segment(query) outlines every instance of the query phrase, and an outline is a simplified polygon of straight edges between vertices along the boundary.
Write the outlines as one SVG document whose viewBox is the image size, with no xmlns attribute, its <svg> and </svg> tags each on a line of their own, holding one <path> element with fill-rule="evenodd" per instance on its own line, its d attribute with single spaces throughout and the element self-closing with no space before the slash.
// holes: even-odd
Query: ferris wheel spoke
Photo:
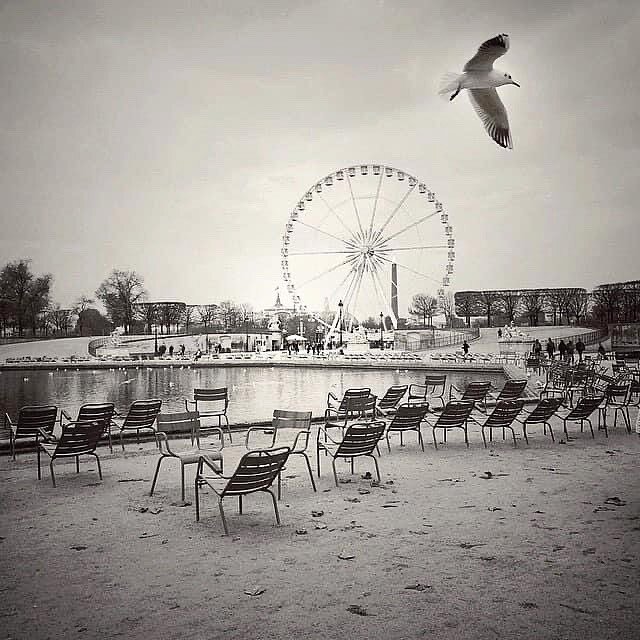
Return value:
<svg viewBox="0 0 640 640">
<path fill-rule="evenodd" d="M 436 215 L 435 211 L 427 216 L 425 216 L 400 230 L 384 239 L 379 241 L 380 246 L 386 243 L 413 228 L 421 224 Z"/>
<path fill-rule="evenodd" d="M 353 193 L 353 189 L 350 177 L 347 174 L 347 181 L 349 188 L 351 199 L 359 229 L 362 238 L 364 239 L 364 234 L 358 209 L 355 198 Z"/>
<path fill-rule="evenodd" d="M 338 215 L 334 208 L 330 205 L 322 195 L 318 195 L 327 208 L 339 222 L 350 237 L 354 237 L 355 233 L 347 226 L 342 217 Z"/>
<path fill-rule="evenodd" d="M 386 253 L 396 251 L 408 251 L 430 249 L 448 249 L 447 245 L 422 245 L 424 246 L 401 247 L 389 247 L 383 246 L 376 249 L 377 252 Z"/>
<path fill-rule="evenodd" d="M 356 247 L 352 241 L 346 240 L 312 225 L 298 220 L 297 224 L 304 226 L 317 232 L 323 234 L 340 242 L 349 247 Z"/>
<path fill-rule="evenodd" d="M 322 251 L 303 251 L 289 252 L 288 256 L 320 255 L 330 255 L 347 254 L 354 255 L 354 250 L 348 249 L 346 250 Z"/>
<path fill-rule="evenodd" d="M 301 288 L 311 283 L 332 272 L 337 270 L 342 267 L 352 262 L 355 258 L 351 257 L 330 268 L 325 270 L 313 277 L 301 283 L 297 288 Z"/>
<path fill-rule="evenodd" d="M 409 196 L 413 191 L 415 189 L 415 185 L 409 187 L 407 191 L 401 199 L 400 201 L 388 217 L 384 224 L 377 230 L 376 238 L 380 237 L 388 225 L 398 212 L 403 206 Z"/>
<path fill-rule="evenodd" d="M 374 280 L 374 287 L 377 283 L 378 294 L 384 302 L 386 309 L 388 313 L 391 317 L 394 328 L 397 328 L 397 318 L 389 301 L 387 297 L 384 293 L 384 288 L 378 273 L 376 273 Z"/>
<path fill-rule="evenodd" d="M 433 282 L 439 285 L 440 285 L 440 281 L 436 279 L 435 279 L 428 275 L 420 272 L 405 265 L 396 262 L 397 266 L 416 275 L 420 276 Z"/>
<path fill-rule="evenodd" d="M 368 235 L 368 239 L 373 239 L 373 229 L 377 208 L 383 177 L 382 171 L 379 177 L 374 204 L 372 209 L 372 213 L 370 222 Z"/>
</svg>

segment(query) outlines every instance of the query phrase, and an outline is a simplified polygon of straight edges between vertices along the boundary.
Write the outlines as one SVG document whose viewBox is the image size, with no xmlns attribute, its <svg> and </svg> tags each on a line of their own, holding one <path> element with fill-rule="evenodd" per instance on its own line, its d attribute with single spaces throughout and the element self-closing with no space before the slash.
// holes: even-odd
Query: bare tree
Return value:
<svg viewBox="0 0 640 640">
<path fill-rule="evenodd" d="M 420 293 L 413 296 L 411 306 L 407 309 L 410 315 L 422 318 L 423 327 L 427 327 L 427 317 L 429 320 L 429 326 L 432 326 L 432 319 L 438 310 L 438 303 L 436 298 L 428 294 Z"/>
<path fill-rule="evenodd" d="M 96 297 L 102 301 L 110 319 L 116 326 L 123 325 L 126 334 L 130 332 L 135 316 L 135 305 L 146 297 L 143 278 L 133 271 L 124 271 L 116 269 L 104 280 L 96 291 Z"/>
<path fill-rule="evenodd" d="M 217 305 L 213 304 L 206 305 L 200 305 L 197 307 L 198 313 L 200 320 L 204 326 L 205 331 L 209 328 L 215 317 L 217 309 Z"/>
</svg>

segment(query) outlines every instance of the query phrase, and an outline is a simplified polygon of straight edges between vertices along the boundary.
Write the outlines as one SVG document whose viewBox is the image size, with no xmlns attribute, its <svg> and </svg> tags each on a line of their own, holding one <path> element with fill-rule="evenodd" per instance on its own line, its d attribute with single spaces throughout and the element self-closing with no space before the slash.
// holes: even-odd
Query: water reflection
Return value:
<svg viewBox="0 0 640 640">
<path fill-rule="evenodd" d="M 194 387 L 228 387 L 230 396 L 229 415 L 231 423 L 250 422 L 269 419 L 274 408 L 297 410 L 312 410 L 315 417 L 323 414 L 329 390 L 339 397 L 348 387 L 371 387 L 373 393 L 381 396 L 389 385 L 424 382 L 424 371 L 395 370 L 363 371 L 339 369 L 255 367 L 241 368 L 158 368 L 142 367 L 138 369 L 35 371 L 5 371 L 0 373 L 0 402 L 4 410 L 14 417 L 20 407 L 30 404 L 54 404 L 75 416 L 82 403 L 110 401 L 114 403 L 118 411 L 125 412 L 134 400 L 158 397 L 163 399 L 163 412 L 184 410 L 184 399 L 191 399 Z M 470 380 L 490 380 L 499 388 L 505 380 L 499 373 L 449 373 L 447 382 L 462 387 Z"/>
</svg>

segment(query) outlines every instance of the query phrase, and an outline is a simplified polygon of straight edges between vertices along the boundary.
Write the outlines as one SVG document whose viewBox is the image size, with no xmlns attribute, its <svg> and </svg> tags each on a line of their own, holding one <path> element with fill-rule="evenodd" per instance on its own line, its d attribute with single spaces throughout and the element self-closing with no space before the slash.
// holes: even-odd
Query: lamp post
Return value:
<svg viewBox="0 0 640 640">
<path fill-rule="evenodd" d="M 380 349 L 382 350 L 384 349 L 383 334 L 383 312 L 380 312 Z"/>
<path fill-rule="evenodd" d="M 158 325 L 154 324 L 154 355 L 157 356 L 158 354 L 158 341 L 157 326 Z"/>
<path fill-rule="evenodd" d="M 342 345 L 342 313 L 343 303 L 341 299 L 338 304 L 339 308 L 339 347 L 343 346 Z"/>
<path fill-rule="evenodd" d="M 249 351 L 248 334 L 248 315 L 245 311 L 244 322 L 245 320 L 245 330 L 246 338 L 245 347 L 245 351 L 248 352 Z"/>
</svg>

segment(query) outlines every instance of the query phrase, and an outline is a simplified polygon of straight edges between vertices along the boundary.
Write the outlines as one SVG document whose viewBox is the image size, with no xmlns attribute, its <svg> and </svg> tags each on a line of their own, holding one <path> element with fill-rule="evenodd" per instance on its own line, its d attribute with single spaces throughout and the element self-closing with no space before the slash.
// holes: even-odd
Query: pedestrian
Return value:
<svg viewBox="0 0 640 640">
<path fill-rule="evenodd" d="M 502 338 L 502 330 L 500 327 L 497 332 L 497 336 L 499 340 L 500 339 Z"/>
<path fill-rule="evenodd" d="M 548 338 L 548 340 L 546 346 L 546 350 L 550 361 L 553 361 L 554 357 L 555 349 L 555 344 L 551 338 Z"/>
<path fill-rule="evenodd" d="M 542 348 L 540 341 L 536 338 L 533 345 L 533 356 L 539 359 L 541 354 Z"/>
<path fill-rule="evenodd" d="M 183 356 L 185 355 L 185 346 L 186 345 L 182 344 L 180 346 L 180 355 Z"/>
<path fill-rule="evenodd" d="M 566 347 L 567 351 L 567 359 L 572 365 L 574 362 L 574 352 L 575 348 L 573 343 L 570 339 L 567 343 Z"/>
<path fill-rule="evenodd" d="M 469 345 L 466 340 L 463 343 L 462 348 L 465 356 L 468 354 L 469 350 Z"/>
<path fill-rule="evenodd" d="M 174 352 L 174 347 L 175 346 L 171 345 L 169 347 L 169 356 L 172 357 Z"/>
<path fill-rule="evenodd" d="M 602 359 L 607 360 L 606 351 L 602 343 L 599 343 L 598 349 L 598 353 L 601 360 Z"/>
<path fill-rule="evenodd" d="M 575 348 L 578 354 L 579 362 L 582 362 L 583 358 L 583 353 L 585 350 L 585 345 L 580 338 L 579 338 L 577 342 L 576 343 Z"/>
<path fill-rule="evenodd" d="M 561 339 L 558 344 L 558 348 L 560 359 L 560 361 L 564 361 L 566 356 L 567 348 L 567 347 L 563 340 Z"/>
</svg>

